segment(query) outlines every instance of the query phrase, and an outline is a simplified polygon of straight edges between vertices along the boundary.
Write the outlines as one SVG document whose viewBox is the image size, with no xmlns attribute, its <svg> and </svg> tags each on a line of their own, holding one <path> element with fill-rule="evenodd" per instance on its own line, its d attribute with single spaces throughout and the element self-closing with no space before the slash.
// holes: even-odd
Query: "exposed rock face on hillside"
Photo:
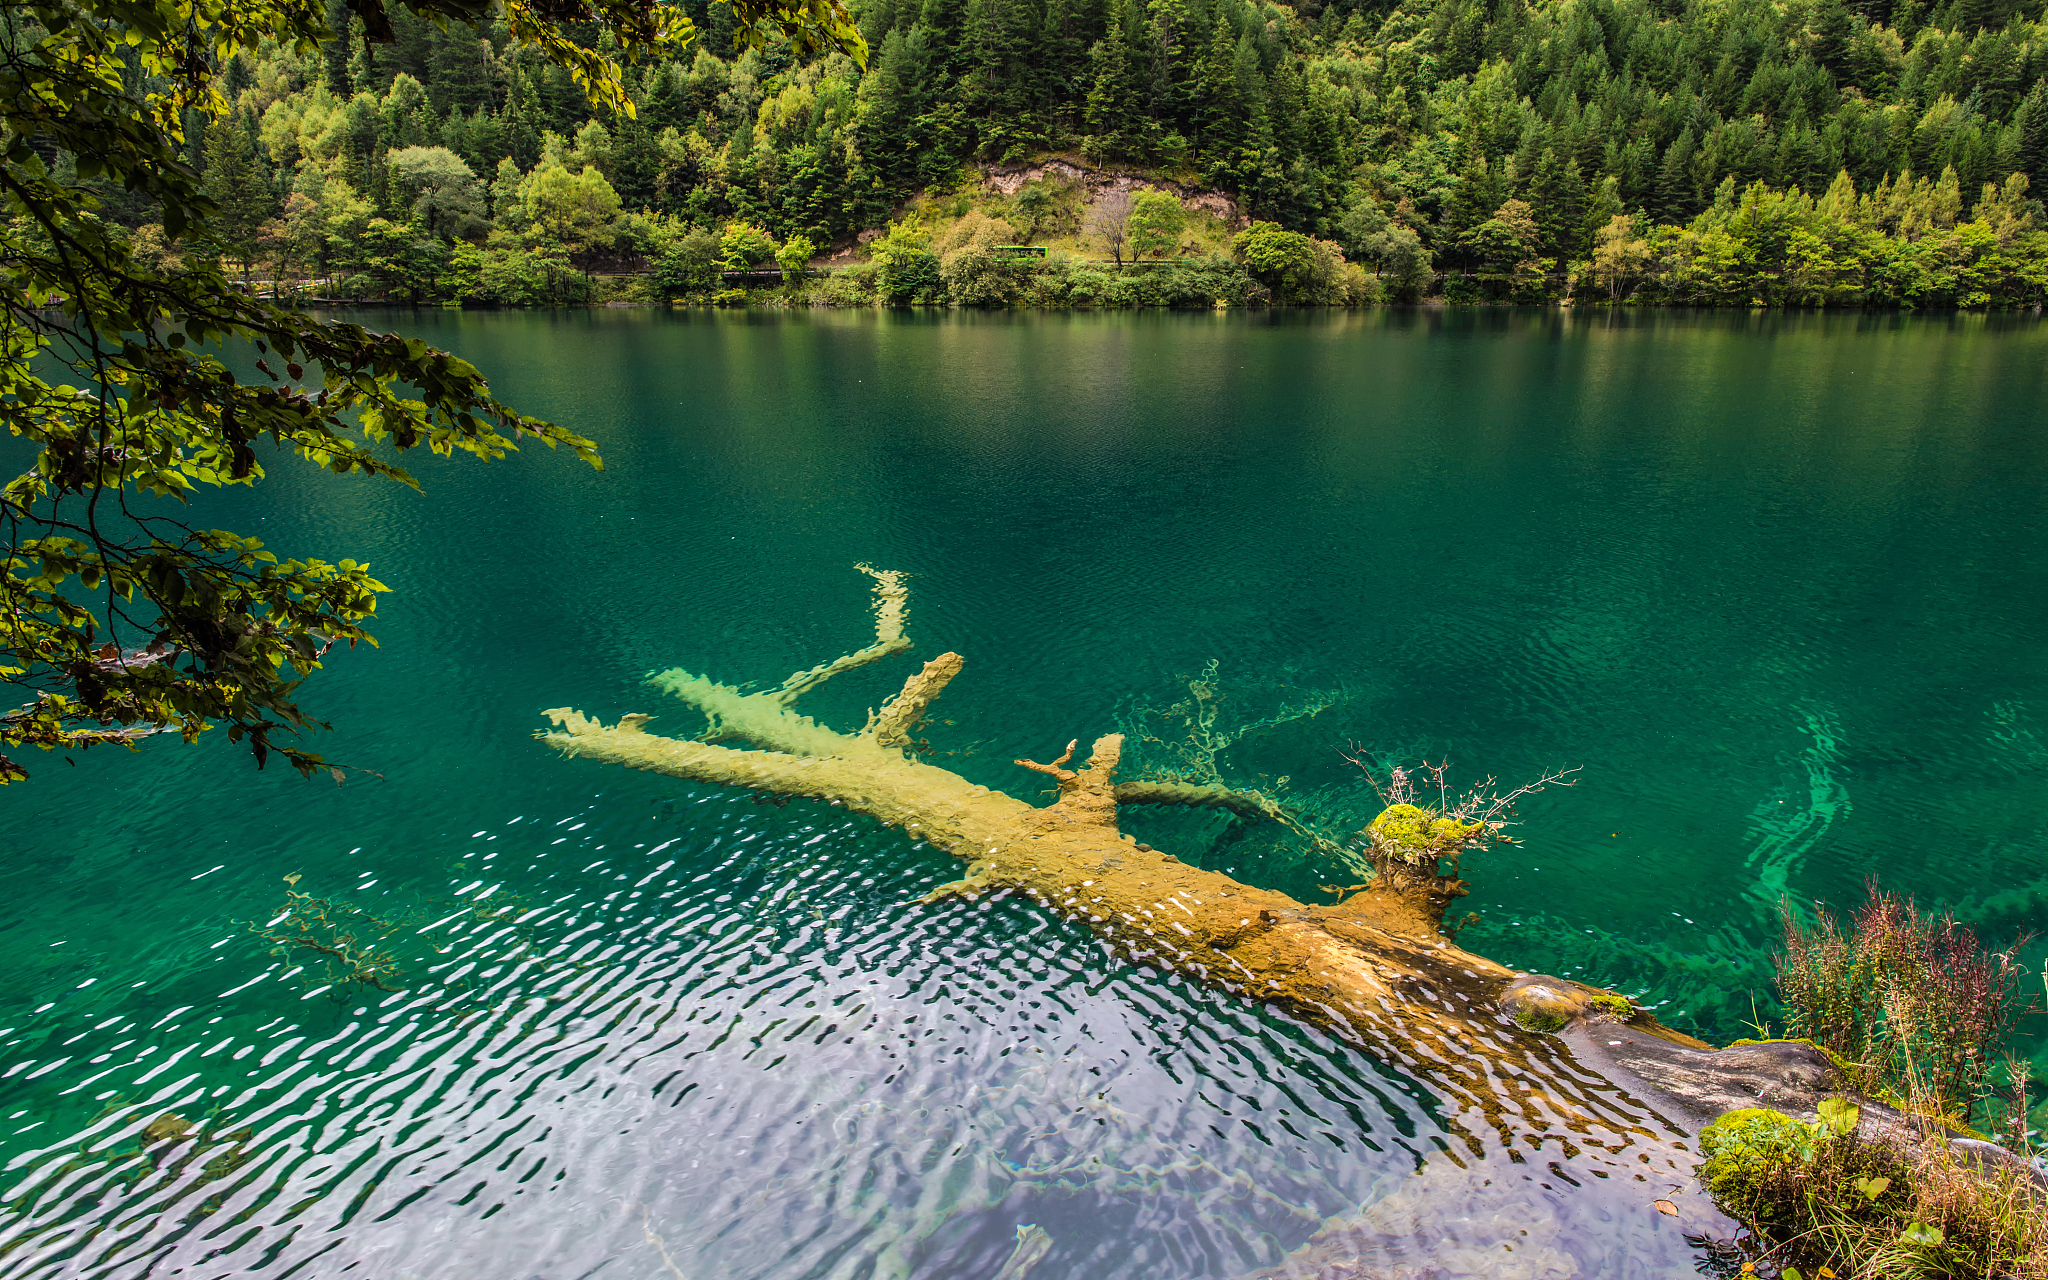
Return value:
<svg viewBox="0 0 2048 1280">
<path fill-rule="evenodd" d="M 1090 204 L 1105 191 L 1150 188 L 1171 192 L 1189 209 L 1208 213 L 1236 228 L 1243 220 L 1237 201 L 1222 192 L 1114 170 L 1095 169 L 1066 160 L 1054 159 L 1026 165 L 990 167 L 984 178 L 984 187 L 1006 197 L 1013 196 L 1029 182 L 1049 180 L 1071 184 L 1085 189 Z"/>
</svg>

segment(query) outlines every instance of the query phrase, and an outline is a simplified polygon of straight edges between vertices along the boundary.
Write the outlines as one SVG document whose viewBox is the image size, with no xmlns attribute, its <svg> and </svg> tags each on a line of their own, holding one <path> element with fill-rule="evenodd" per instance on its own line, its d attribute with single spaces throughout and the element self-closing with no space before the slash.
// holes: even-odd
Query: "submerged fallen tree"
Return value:
<svg viewBox="0 0 2048 1280">
<path fill-rule="evenodd" d="M 1311 905 L 1183 862 L 1120 831 L 1119 807 L 1132 804 L 1203 805 L 1274 817 L 1272 800 L 1219 786 L 1115 781 L 1124 739 L 1102 735 L 1077 766 L 1078 740 L 1049 762 L 1015 762 L 1057 782 L 1058 799 L 1045 808 L 980 785 L 905 752 L 931 703 L 963 669 L 963 657 L 948 651 L 926 663 L 858 732 L 838 732 L 795 710 L 798 698 L 838 674 L 907 650 L 907 591 L 900 573 L 862 568 L 876 579 L 875 643 L 753 694 L 680 669 L 659 673 L 651 683 L 705 713 L 709 726 L 692 740 L 648 734 L 649 715 L 633 714 L 608 727 L 568 707 L 546 712 L 557 728 L 538 736 L 566 755 L 716 784 L 833 802 L 898 828 L 966 862 L 965 874 L 924 899 L 1016 893 L 1093 930 L 1117 956 L 1268 1004 L 1340 1038 L 1437 1090 L 1468 1153 L 1481 1156 L 1489 1133 L 1523 1164 L 1548 1142 L 1571 1157 L 1587 1151 L 1636 1182 L 1689 1186 L 1695 1159 L 1688 1140 L 1716 1117 L 1761 1100 L 1804 1116 L 1851 1084 L 1830 1055 L 1802 1041 L 1718 1048 L 1667 1027 L 1624 996 L 1556 977 L 1520 973 L 1457 946 L 1442 927 L 1446 905 L 1465 893 L 1457 858 L 1488 835 L 1489 823 L 1408 803 L 1392 805 L 1370 827 L 1381 875 L 1335 905 Z M 1897 1114 L 1859 1098 L 1873 1124 Z"/>
</svg>

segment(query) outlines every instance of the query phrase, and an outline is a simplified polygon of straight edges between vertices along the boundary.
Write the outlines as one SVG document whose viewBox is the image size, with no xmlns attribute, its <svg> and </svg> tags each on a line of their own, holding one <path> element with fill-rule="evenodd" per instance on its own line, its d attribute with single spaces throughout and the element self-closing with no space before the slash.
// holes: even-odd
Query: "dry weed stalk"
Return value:
<svg viewBox="0 0 2048 1280">
<path fill-rule="evenodd" d="M 1462 856 L 1515 840 L 1505 832 L 1512 826 L 1515 804 L 1524 797 L 1554 786 L 1574 787 L 1578 767 L 1548 771 L 1534 781 L 1502 792 L 1493 775 L 1454 795 L 1448 780 L 1448 761 L 1423 762 L 1413 771 L 1398 763 L 1387 766 L 1385 783 L 1376 773 L 1375 763 L 1355 747 L 1344 757 L 1361 770 L 1385 807 L 1365 830 L 1368 858 L 1377 884 L 1404 890 L 1418 888 L 1446 900 L 1467 893 L 1459 872 Z"/>
<path fill-rule="evenodd" d="M 1866 884 L 1867 899 L 1845 927 L 1823 904 L 1809 929 L 1786 903 L 1780 908 L 1784 950 L 1774 959 L 1791 1034 L 1813 1040 L 1850 1062 L 1864 1090 L 1934 1119 L 1965 1124 L 1999 1092 L 1992 1083 L 1995 1054 L 2030 1007 L 2016 998 L 2023 970 L 2017 958 L 2026 936 L 2002 950 L 1990 950 L 1948 910 L 1932 916 L 1919 913 L 1911 900 L 1880 891 L 1873 881 Z"/>
</svg>

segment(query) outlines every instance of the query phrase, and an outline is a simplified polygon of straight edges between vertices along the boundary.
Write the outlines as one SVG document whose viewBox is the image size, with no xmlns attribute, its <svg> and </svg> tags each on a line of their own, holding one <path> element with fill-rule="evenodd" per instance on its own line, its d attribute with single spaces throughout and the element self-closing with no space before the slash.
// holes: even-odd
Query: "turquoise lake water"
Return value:
<svg viewBox="0 0 2048 1280">
<path fill-rule="evenodd" d="M 425 493 L 324 478 L 282 461 L 258 492 L 207 498 L 206 521 L 260 534 L 280 553 L 366 559 L 389 585 L 375 648 L 342 654 L 307 686 L 307 706 L 337 726 L 315 748 L 360 770 L 344 787 L 253 765 L 225 740 L 26 760 L 34 779 L 1 792 L 0 1275 L 1019 1279 L 1018 1228 L 1050 1236 L 1030 1280 L 1247 1276 L 1371 1203 L 1395 1266 L 1510 1227 L 1530 1232 L 1526 1268 L 1445 1262 L 1438 1275 L 1691 1275 L 1694 1252 L 1633 1187 L 1570 1209 L 1570 1177 L 1505 1203 L 1480 1172 L 1443 1184 L 1453 1128 L 1427 1089 L 1277 1015 L 1109 961 L 1088 934 L 1017 902 L 914 906 L 952 860 L 863 818 L 561 759 L 532 740 L 546 707 L 659 714 L 653 732 L 699 729 L 641 679 L 676 664 L 731 682 L 774 682 L 869 640 L 867 563 L 910 572 L 914 661 L 953 648 L 968 660 L 925 728 L 937 763 L 1026 796 L 1041 780 L 1009 763 L 1120 728 L 1151 727 L 1214 662 L 1222 727 L 1256 725 L 1221 756 L 1227 777 L 1275 787 L 1342 831 L 1378 808 L 1345 751 L 1450 761 L 1462 781 L 1580 766 L 1579 783 L 1525 801 L 1520 845 L 1471 859 L 1466 946 L 1508 964 L 1624 989 L 1674 1024 L 1723 1041 L 1770 1017 L 1768 958 L 1778 901 L 1854 903 L 1866 877 L 1953 911 L 1997 944 L 2048 920 L 2048 327 L 2029 319 L 1421 311 L 1342 315 L 370 314 L 473 359 L 503 398 L 600 440 L 607 472 L 537 449 L 498 464 L 419 462 Z M 1125 823 L 1142 841 L 1309 900 L 1341 871 L 1219 816 L 1152 812 Z M 271 954 L 288 878 L 358 928 L 392 928 L 393 991 L 332 983 L 315 956 Z M 854 726 L 914 669 L 902 658 L 841 676 L 805 701 L 812 715 Z M 2048 1030 L 2035 1021 L 2025 1043 L 2048 1076 Z"/>
</svg>

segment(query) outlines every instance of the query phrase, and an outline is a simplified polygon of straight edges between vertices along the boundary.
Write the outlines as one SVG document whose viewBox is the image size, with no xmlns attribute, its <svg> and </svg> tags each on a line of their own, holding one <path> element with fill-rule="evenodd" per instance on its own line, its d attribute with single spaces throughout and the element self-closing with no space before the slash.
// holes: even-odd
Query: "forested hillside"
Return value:
<svg viewBox="0 0 2048 1280">
<path fill-rule="evenodd" d="M 730 16 L 695 0 L 701 41 L 689 59 L 636 69 L 635 115 L 595 112 L 565 73 L 515 50 L 500 31 L 442 30 L 401 13 L 390 45 L 349 38 L 308 56 L 266 48 L 226 69 L 236 114 L 206 130 L 194 152 L 227 209 L 232 255 L 280 276 L 325 274 L 355 292 L 527 302 L 586 297 L 592 271 L 665 263 L 657 293 L 712 292 L 719 268 L 801 260 L 896 220 L 919 193 L 938 193 L 880 246 L 883 296 L 963 296 L 917 257 L 946 249 L 917 237 L 975 206 L 1002 226 L 955 248 L 1062 232 L 1046 182 L 997 201 L 976 182 L 984 169 L 1055 156 L 1230 195 L 1281 256 L 1235 253 L 1252 295 L 1331 301 L 1364 296 L 1312 262 L 1315 237 L 1382 274 L 1367 292 L 1543 297 L 1569 290 L 1645 300 L 2039 304 L 2048 272 L 2034 197 L 2048 187 L 2048 25 L 2032 0 L 1779 0 L 1406 0 L 1394 6 L 1218 0 L 871 0 L 856 9 L 870 52 L 865 71 L 843 54 L 805 63 L 773 50 L 731 56 Z M 1008 297 L 1034 297 L 1030 271 L 1011 270 Z M 1178 260 L 1189 247 L 1168 237 L 1151 257 Z"/>
</svg>

